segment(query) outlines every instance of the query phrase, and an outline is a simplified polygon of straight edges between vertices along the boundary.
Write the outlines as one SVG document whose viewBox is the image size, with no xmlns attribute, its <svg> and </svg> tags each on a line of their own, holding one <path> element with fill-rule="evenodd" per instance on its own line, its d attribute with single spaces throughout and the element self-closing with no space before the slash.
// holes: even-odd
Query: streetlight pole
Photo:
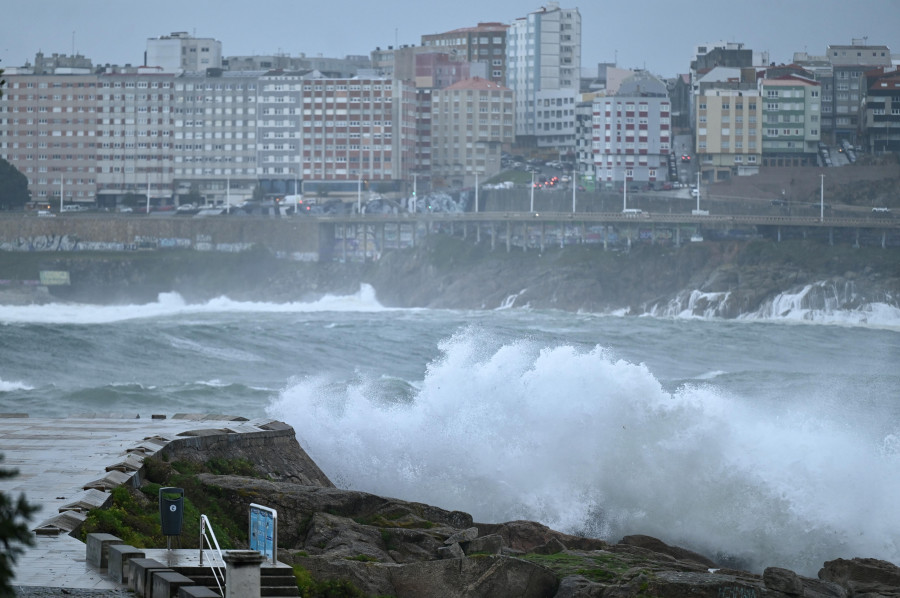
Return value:
<svg viewBox="0 0 900 598">
<path fill-rule="evenodd" d="M 479 182 L 478 171 L 475 174 L 475 197 L 474 212 L 478 214 L 479 208 Z"/>
<path fill-rule="evenodd" d="M 820 222 L 824 222 L 824 174 L 820 174 Z"/>
<path fill-rule="evenodd" d="M 534 213 L 534 170 L 532 170 L 531 184 L 530 199 L 530 212 Z"/>
<path fill-rule="evenodd" d="M 576 211 L 576 194 L 577 180 L 575 172 L 573 168 L 571 179 L 572 191 L 572 213 L 574 214 Z"/>
<path fill-rule="evenodd" d="M 358 178 L 357 204 L 357 213 L 360 214 L 361 212 L 361 198 L 362 180 L 361 171 Z"/>
<path fill-rule="evenodd" d="M 697 211 L 699 214 L 700 208 L 700 173 L 698 170 L 697 177 Z"/>
</svg>

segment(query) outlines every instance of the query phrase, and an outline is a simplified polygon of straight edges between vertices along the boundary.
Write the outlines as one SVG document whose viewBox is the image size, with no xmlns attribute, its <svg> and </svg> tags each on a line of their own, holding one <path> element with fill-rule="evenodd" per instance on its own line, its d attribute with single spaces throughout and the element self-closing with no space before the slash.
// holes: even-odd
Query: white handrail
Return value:
<svg viewBox="0 0 900 598">
<path fill-rule="evenodd" d="M 224 595 L 223 586 L 225 582 L 225 575 L 221 564 L 215 564 L 215 558 L 217 555 L 219 563 L 224 563 L 223 555 L 210 522 L 206 515 L 201 514 L 200 527 L 200 566 L 203 566 L 204 543 L 214 556 L 210 560 L 210 567 L 215 581 L 219 590 L 220 595 Z M 207 536 L 207 531 L 208 529 L 209 535 Z"/>
</svg>

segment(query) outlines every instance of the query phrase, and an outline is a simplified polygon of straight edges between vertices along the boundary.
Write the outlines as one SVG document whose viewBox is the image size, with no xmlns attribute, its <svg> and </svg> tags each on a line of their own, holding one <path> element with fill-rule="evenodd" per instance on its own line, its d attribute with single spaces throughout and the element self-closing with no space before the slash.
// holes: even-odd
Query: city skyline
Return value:
<svg viewBox="0 0 900 598">
<path fill-rule="evenodd" d="M 62 0 L 7 0 L 5 12 L 18 17 L 0 21 L 0 68 L 18 67 L 33 61 L 36 53 L 82 54 L 96 64 L 142 65 L 147 39 L 181 31 L 222 41 L 224 56 L 279 54 L 336 57 L 368 54 L 377 47 L 419 45 L 421 36 L 489 22 L 509 23 L 541 8 L 541 3 L 518 0 L 496 0 L 488 5 L 472 0 L 459 0 L 452 4 L 429 5 L 427 12 L 417 3 L 401 0 L 386 5 L 339 0 L 324 4 L 299 3 L 286 0 L 263 0 L 252 13 L 233 2 L 198 0 L 188 3 L 160 0 L 151 11 L 123 8 L 124 3 L 111 0 L 85 0 L 76 4 Z M 798 50 L 821 56 L 828 44 L 850 44 L 853 39 L 866 39 L 869 44 L 885 44 L 895 53 L 899 51 L 894 24 L 900 19 L 900 4 L 895 0 L 871 0 L 855 5 L 834 0 L 770 0 L 724 9 L 722 4 L 705 0 L 686 0 L 679 3 L 650 0 L 625 6 L 561 1 L 560 8 L 578 8 L 582 16 L 582 66 L 589 69 L 601 62 L 614 62 L 623 68 L 644 68 L 665 78 L 688 71 L 695 46 L 710 42 L 738 42 L 757 52 L 768 51 L 770 61 L 787 64 Z M 348 14 L 355 23 L 345 23 Z"/>
</svg>

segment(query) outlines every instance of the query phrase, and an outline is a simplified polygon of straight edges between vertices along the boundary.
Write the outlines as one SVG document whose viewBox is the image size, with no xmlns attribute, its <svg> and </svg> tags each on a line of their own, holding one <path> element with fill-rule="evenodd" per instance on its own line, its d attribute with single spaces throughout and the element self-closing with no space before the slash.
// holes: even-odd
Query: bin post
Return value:
<svg viewBox="0 0 900 598">
<path fill-rule="evenodd" d="M 160 517 L 162 532 L 167 538 L 167 549 L 171 549 L 171 538 L 174 536 L 180 536 L 182 531 L 184 491 L 183 488 L 165 487 L 159 489 L 159 501 Z"/>
</svg>

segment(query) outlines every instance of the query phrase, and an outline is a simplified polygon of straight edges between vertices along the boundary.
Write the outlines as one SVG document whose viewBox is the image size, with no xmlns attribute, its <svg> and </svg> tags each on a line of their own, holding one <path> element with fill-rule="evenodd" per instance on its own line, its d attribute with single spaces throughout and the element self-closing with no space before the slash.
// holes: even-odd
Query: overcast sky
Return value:
<svg viewBox="0 0 900 598">
<path fill-rule="evenodd" d="M 431 2 L 424 0 L 155 0 L 147 3 L 130 0 L 3 0 L 0 9 L 0 67 L 21 66 L 37 53 L 81 53 L 97 64 L 142 64 L 147 39 L 180 31 L 221 40 L 224 56 L 283 53 L 340 57 L 350 54 L 366 55 L 377 46 L 418 44 L 421 36 L 492 21 L 508 23 L 541 7 L 540 0 L 459 0 Z M 773 62 L 790 62 L 796 50 L 822 55 L 827 44 L 849 44 L 853 38 L 867 38 L 870 44 L 886 44 L 894 54 L 900 53 L 900 0 L 746 0 L 739 2 L 720 0 L 585 0 L 559 3 L 562 8 L 579 8 L 582 18 L 582 66 L 591 68 L 599 62 L 616 62 L 623 68 L 645 68 L 666 78 L 687 71 L 695 45 L 721 40 L 745 43 L 746 48 L 769 51 Z"/>
</svg>

